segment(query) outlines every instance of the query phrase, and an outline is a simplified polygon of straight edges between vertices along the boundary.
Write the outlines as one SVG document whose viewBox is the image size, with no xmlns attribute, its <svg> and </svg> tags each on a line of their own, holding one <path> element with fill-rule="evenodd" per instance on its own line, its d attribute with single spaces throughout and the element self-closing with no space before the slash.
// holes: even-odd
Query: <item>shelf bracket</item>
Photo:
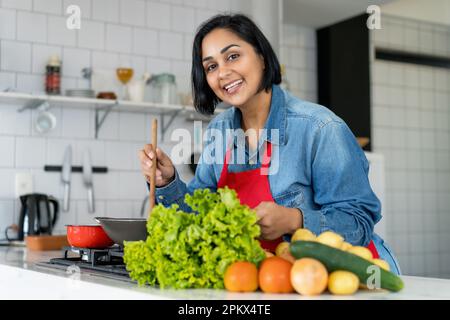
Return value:
<svg viewBox="0 0 450 320">
<path fill-rule="evenodd" d="M 102 108 L 96 108 L 95 111 L 95 139 L 98 139 L 98 133 L 104 122 L 107 117 L 111 111 L 113 107 L 118 106 L 118 101 L 115 101 L 115 103 Z M 104 112 L 101 116 L 100 113 L 101 111 L 105 111 Z"/>
<path fill-rule="evenodd" d="M 170 126 L 181 111 L 183 111 L 183 109 L 179 109 L 181 110 L 176 110 L 172 112 L 168 113 L 164 113 L 160 114 L 160 119 L 161 127 L 160 125 L 161 131 L 161 142 L 165 141 L 164 140 L 164 137 L 167 130 Z M 170 117 L 167 124 L 165 124 L 165 116 L 169 116 Z"/>
<path fill-rule="evenodd" d="M 24 105 L 24 106 L 16 111 L 20 113 L 28 109 L 33 110 L 43 108 L 47 109 L 49 106 L 48 102 L 47 100 L 39 99 L 33 99 Z"/>
</svg>

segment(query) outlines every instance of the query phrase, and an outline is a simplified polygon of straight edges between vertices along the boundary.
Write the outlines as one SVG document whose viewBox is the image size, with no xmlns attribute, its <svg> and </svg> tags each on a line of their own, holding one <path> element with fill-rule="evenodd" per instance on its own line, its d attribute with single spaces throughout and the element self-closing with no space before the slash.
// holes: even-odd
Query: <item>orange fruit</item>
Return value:
<svg viewBox="0 0 450 320">
<path fill-rule="evenodd" d="M 258 271 L 256 265 L 250 262 L 242 261 L 237 261 L 228 266 L 225 273 L 224 278 L 224 283 L 225 287 L 228 291 L 239 292 L 252 292 L 258 289 Z"/>
<path fill-rule="evenodd" d="M 290 279 L 290 274 L 292 263 L 280 257 L 275 256 L 264 259 L 261 264 L 258 277 L 259 277 L 259 285 L 262 291 L 268 293 L 289 293 L 294 291 Z"/>
<path fill-rule="evenodd" d="M 321 294 L 327 287 L 328 283 L 328 273 L 324 265 L 320 261 L 310 258 L 301 258 L 303 259 L 296 260 L 292 267 L 290 275 L 290 279 L 293 286 L 296 291 L 302 295 L 306 295 L 308 296 Z"/>
</svg>

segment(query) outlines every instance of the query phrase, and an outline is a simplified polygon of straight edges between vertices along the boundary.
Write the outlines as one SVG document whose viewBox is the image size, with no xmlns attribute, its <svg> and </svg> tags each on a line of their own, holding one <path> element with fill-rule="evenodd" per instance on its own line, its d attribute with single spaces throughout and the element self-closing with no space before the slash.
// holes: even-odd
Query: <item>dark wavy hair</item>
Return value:
<svg viewBox="0 0 450 320">
<path fill-rule="evenodd" d="M 195 109 L 202 114 L 213 114 L 217 104 L 221 102 L 207 83 L 206 76 L 202 63 L 202 49 L 201 51 L 202 42 L 206 35 L 215 29 L 220 28 L 231 31 L 243 40 L 252 45 L 256 52 L 264 58 L 265 68 L 262 81 L 258 92 L 264 89 L 268 92 L 273 84 L 281 84 L 281 74 L 279 61 L 274 51 L 266 37 L 251 19 L 242 14 L 225 15 L 219 14 L 211 18 L 198 27 L 194 40 L 192 56 L 192 66 L 191 75 L 193 100 Z"/>
</svg>

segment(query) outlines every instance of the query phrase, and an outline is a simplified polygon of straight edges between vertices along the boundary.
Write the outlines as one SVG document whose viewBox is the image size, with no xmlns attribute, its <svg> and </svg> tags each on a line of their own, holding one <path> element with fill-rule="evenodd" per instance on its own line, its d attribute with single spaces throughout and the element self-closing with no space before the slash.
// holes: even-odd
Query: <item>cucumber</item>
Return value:
<svg viewBox="0 0 450 320">
<path fill-rule="evenodd" d="M 359 279 L 361 284 L 366 284 L 368 279 L 374 275 L 373 269 L 367 269 L 373 265 L 371 262 L 356 255 L 313 241 L 295 241 L 290 244 L 290 250 L 292 255 L 297 259 L 308 257 L 309 258 L 313 258 L 323 263 L 330 273 L 337 270 L 343 270 L 353 272 Z M 402 280 L 400 277 L 393 273 L 380 268 L 380 279 L 379 283 L 381 288 L 396 292 L 401 290 L 404 285 Z"/>
</svg>

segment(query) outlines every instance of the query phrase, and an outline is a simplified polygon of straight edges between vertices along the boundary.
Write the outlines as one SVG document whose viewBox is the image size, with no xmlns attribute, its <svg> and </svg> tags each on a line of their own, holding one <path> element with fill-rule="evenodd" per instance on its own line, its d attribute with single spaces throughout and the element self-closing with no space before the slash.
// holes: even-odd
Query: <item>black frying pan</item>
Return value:
<svg viewBox="0 0 450 320">
<path fill-rule="evenodd" d="M 143 218 L 122 218 L 100 217 L 96 217 L 95 220 L 100 223 L 104 230 L 107 234 L 113 241 L 123 247 L 123 241 L 133 241 L 146 240 L 147 236 L 147 232 L 146 227 L 147 219 Z"/>
</svg>

